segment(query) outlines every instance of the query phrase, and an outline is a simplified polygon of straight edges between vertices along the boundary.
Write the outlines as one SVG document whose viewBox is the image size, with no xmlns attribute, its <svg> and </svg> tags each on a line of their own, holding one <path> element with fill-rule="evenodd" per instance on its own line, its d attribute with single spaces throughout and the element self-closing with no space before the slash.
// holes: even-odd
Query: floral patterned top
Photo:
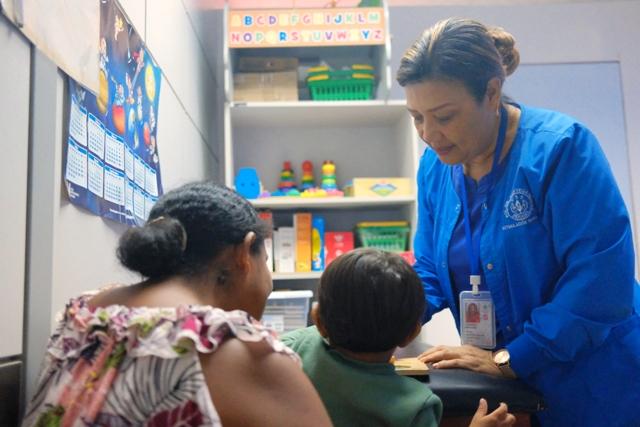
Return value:
<svg viewBox="0 0 640 427">
<path fill-rule="evenodd" d="M 276 334 L 263 326 L 244 311 L 227 311 L 209 306 L 183 306 L 176 308 L 132 308 L 116 305 L 98 308 L 90 308 L 87 301 L 98 292 L 91 292 L 69 302 L 48 345 L 36 392 L 27 410 L 22 426 L 111 426 L 115 427 L 134 426 L 220 426 L 221 422 L 212 401 L 199 360 L 198 353 L 212 353 L 230 337 L 249 342 L 265 341 L 277 352 L 286 354 L 300 363 L 298 357 L 278 340 Z"/>
</svg>

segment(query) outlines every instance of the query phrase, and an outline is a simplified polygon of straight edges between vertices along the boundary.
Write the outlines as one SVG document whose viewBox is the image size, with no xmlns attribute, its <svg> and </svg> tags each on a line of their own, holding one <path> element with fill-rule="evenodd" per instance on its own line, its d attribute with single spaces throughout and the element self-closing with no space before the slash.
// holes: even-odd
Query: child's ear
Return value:
<svg viewBox="0 0 640 427">
<path fill-rule="evenodd" d="M 399 347 L 405 347 L 411 343 L 420 333 L 422 328 L 422 325 L 419 320 L 416 324 L 414 329 L 411 334 L 404 339 L 399 345 Z"/>
<path fill-rule="evenodd" d="M 313 302 L 311 308 L 311 318 L 319 333 L 323 338 L 328 338 L 328 334 L 326 329 L 320 317 L 319 312 L 319 302 Z"/>
</svg>

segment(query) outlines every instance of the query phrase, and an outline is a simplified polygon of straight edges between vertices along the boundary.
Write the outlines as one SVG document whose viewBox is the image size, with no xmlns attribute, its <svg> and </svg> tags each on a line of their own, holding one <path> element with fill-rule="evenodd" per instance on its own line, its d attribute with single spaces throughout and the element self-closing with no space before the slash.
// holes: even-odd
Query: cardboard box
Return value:
<svg viewBox="0 0 640 427">
<path fill-rule="evenodd" d="M 234 74 L 234 101 L 239 102 L 262 101 L 298 101 L 297 71 L 282 71 L 280 72 L 248 73 L 238 73 Z"/>
<path fill-rule="evenodd" d="M 299 62 L 298 58 L 286 57 L 239 57 L 237 69 L 240 72 L 269 72 L 292 71 L 297 70 Z"/>
<path fill-rule="evenodd" d="M 414 195 L 413 186 L 413 180 L 410 178 L 355 178 L 344 187 L 345 196 L 360 197 L 375 197 L 398 196 Z"/>
</svg>

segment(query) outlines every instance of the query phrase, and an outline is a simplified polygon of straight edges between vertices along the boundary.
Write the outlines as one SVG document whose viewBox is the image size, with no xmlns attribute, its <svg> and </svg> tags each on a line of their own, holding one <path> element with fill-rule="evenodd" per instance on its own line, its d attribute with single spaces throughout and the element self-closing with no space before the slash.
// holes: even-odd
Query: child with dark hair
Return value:
<svg viewBox="0 0 640 427">
<path fill-rule="evenodd" d="M 290 332 L 281 337 L 282 341 L 301 356 L 304 369 L 319 393 L 335 426 L 437 426 L 442 414 L 442 402 L 425 384 L 414 379 L 397 375 L 390 359 L 397 347 L 407 346 L 419 333 L 425 304 L 423 287 L 419 278 L 410 265 L 397 255 L 373 249 L 357 249 L 339 257 L 330 264 L 322 275 L 318 292 L 318 302 L 312 307 L 311 314 L 315 326 Z M 515 420 L 504 404 L 487 416 L 486 401 L 482 400 L 471 426 L 488 426 L 511 425 Z"/>
</svg>

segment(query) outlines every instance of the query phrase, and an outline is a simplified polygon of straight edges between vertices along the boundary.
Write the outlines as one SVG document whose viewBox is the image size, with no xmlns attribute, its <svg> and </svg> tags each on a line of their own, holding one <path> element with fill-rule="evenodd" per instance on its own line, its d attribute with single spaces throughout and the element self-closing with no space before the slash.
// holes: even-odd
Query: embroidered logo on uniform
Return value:
<svg viewBox="0 0 640 427">
<path fill-rule="evenodd" d="M 527 190 L 521 189 L 514 189 L 504 206 L 504 213 L 505 217 L 509 218 L 519 223 L 529 220 L 534 214 L 534 207 L 532 195 Z"/>
</svg>

